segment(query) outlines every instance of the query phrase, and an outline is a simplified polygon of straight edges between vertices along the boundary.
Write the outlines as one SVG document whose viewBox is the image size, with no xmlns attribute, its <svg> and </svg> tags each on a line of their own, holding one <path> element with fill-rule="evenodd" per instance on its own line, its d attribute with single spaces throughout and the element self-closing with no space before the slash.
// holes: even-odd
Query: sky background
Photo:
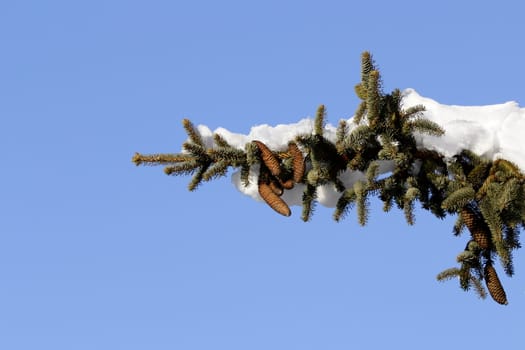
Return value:
<svg viewBox="0 0 525 350">
<path fill-rule="evenodd" d="M 314 114 L 318 104 L 326 104 L 329 123 L 352 116 L 358 104 L 353 88 L 360 78 L 360 53 L 371 50 L 382 72 L 385 90 L 410 88 L 443 104 L 484 105 L 514 100 L 525 106 L 523 24 L 524 5 L 521 1 L 473 2 L 445 1 L 424 3 L 420 1 L 257 1 L 22 1 L 0 2 L 0 148 L 2 152 L 0 211 L 0 349 L 271 349 L 492 348 L 520 349 L 523 342 L 525 298 L 525 258 L 521 250 L 515 255 L 516 276 L 508 279 L 497 265 L 510 304 L 505 307 L 460 290 L 457 281 L 436 282 L 436 273 L 453 266 L 469 235 L 452 236 L 453 216 L 442 221 L 418 209 L 415 226 L 408 226 L 399 210 L 385 214 L 374 200 L 368 226 L 359 227 L 353 212 L 341 224 L 332 221 L 332 210 L 319 205 L 310 223 L 300 221 L 300 207 L 293 207 L 291 218 L 281 217 L 263 204 L 240 194 L 227 178 L 205 184 L 193 193 L 187 191 L 188 177 L 167 177 L 160 168 L 135 167 L 130 161 L 134 153 L 179 152 L 186 135 L 180 122 L 185 117 L 214 129 L 219 126 L 244 134 L 254 125 L 291 123 Z"/>
</svg>

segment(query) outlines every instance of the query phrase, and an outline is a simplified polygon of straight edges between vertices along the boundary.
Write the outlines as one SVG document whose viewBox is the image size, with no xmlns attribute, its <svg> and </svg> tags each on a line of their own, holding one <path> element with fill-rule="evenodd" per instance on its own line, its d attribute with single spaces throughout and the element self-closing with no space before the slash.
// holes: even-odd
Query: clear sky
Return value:
<svg viewBox="0 0 525 350">
<path fill-rule="evenodd" d="M 368 226 L 358 227 L 354 213 L 341 223 L 332 222 L 332 210 L 319 207 L 310 223 L 300 221 L 300 207 L 292 207 L 292 217 L 283 218 L 263 204 L 240 194 L 227 178 L 212 182 L 191 193 L 185 189 L 190 178 L 165 176 L 161 168 L 136 168 L 131 162 L 132 153 L 178 152 L 186 136 L 180 122 L 186 117 L 197 123 L 247 134 L 252 125 L 290 123 L 313 114 L 320 103 L 326 104 L 330 123 L 351 116 L 359 103 L 352 90 L 359 79 L 360 52 L 370 50 L 382 71 L 385 90 L 410 87 L 444 104 L 483 105 L 514 100 L 525 106 L 524 86 L 523 5 L 522 1 L 383 1 L 354 3 L 349 1 L 98 1 L 17 1 L 0 3 L 0 145 L 2 152 L 0 211 L 0 349 L 20 349 L 365 349 L 522 348 L 525 299 L 525 259 L 522 251 L 515 255 L 516 276 L 508 279 L 497 265 L 510 304 L 505 307 L 460 290 L 457 281 L 436 282 L 435 275 L 453 265 L 469 236 L 452 236 L 453 217 L 442 221 L 418 210 L 415 226 L 408 226 L 399 210 L 385 214 L 375 201 Z"/>
</svg>

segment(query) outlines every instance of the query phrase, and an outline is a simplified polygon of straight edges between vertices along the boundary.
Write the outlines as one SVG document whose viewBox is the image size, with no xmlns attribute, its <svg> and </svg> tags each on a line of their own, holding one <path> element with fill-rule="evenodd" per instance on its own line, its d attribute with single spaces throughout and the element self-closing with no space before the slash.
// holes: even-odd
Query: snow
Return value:
<svg viewBox="0 0 525 350">
<path fill-rule="evenodd" d="M 521 170 L 525 171 L 525 137 L 521 135 L 525 130 L 525 108 L 520 108 L 516 102 L 508 102 L 500 104 L 481 106 L 461 106 L 441 104 L 432 99 L 421 96 L 413 89 L 406 89 L 403 93 L 403 109 L 420 104 L 425 107 L 424 117 L 435 122 L 445 130 L 445 134 L 440 137 L 418 134 L 416 136 L 418 147 L 435 150 L 447 157 L 452 157 L 464 149 L 468 149 L 481 156 L 490 160 L 505 159 L 513 162 L 519 166 Z M 314 123 L 313 118 L 305 118 L 294 124 L 266 125 L 253 126 L 248 135 L 233 133 L 223 128 L 219 128 L 212 132 L 208 127 L 199 125 L 198 130 L 208 148 L 213 145 L 212 133 L 217 133 L 224 137 L 232 146 L 243 149 L 250 140 L 260 140 L 273 150 L 287 150 L 287 143 L 298 135 L 313 133 Z M 239 191 L 257 200 L 262 200 L 258 194 L 257 183 L 258 167 L 251 170 L 249 186 L 244 186 L 240 180 L 240 172 L 232 173 L 232 182 Z M 331 184 L 318 188 L 318 203 L 328 207 L 334 207 L 340 195 Z M 285 191 L 282 197 L 289 206 L 301 205 L 304 185 L 298 183 L 293 189 Z M 340 176 L 345 186 L 351 186 L 354 182 L 365 179 L 363 173 L 347 171 Z M 335 141 L 336 126 L 326 124 L 324 136 L 330 140 Z M 387 173 L 392 169 L 387 161 L 380 166 L 380 173 Z M 354 125 L 351 117 L 348 121 L 350 128 Z"/>
<path fill-rule="evenodd" d="M 464 149 L 468 149 L 485 158 L 493 160 L 501 158 L 509 160 L 515 163 L 523 170 L 525 169 L 525 152 L 521 151 L 525 145 L 525 140 L 519 136 L 521 131 L 525 131 L 525 108 L 520 108 L 516 102 L 508 102 L 501 104 L 482 106 L 465 106 L 443 105 L 429 98 L 421 97 L 415 90 L 409 89 L 404 92 L 403 104 L 407 107 L 422 103 L 426 109 L 424 117 L 437 123 L 445 130 L 445 135 L 440 137 L 423 136 L 418 138 L 419 146 L 436 150 L 449 158 Z"/>
</svg>

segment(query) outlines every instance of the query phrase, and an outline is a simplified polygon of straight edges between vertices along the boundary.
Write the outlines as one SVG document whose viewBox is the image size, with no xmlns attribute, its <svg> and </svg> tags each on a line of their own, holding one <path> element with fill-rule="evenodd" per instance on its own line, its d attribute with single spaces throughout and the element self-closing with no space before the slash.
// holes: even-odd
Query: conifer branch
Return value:
<svg viewBox="0 0 525 350">
<path fill-rule="evenodd" d="M 203 173 L 202 178 L 205 181 L 209 181 L 216 178 L 226 176 L 229 164 L 226 160 L 221 160 L 216 162 L 215 162 L 208 167 Z"/>
<path fill-rule="evenodd" d="M 412 117 L 417 117 L 421 116 L 422 112 L 426 111 L 425 110 L 425 107 L 422 105 L 414 105 L 416 106 L 412 106 L 406 109 L 401 111 L 401 117 L 405 119 L 414 118 Z"/>
<path fill-rule="evenodd" d="M 188 186 L 188 191 L 193 191 L 197 189 L 197 187 L 201 184 L 204 175 L 211 164 L 211 162 L 207 162 L 207 163 L 201 165 L 201 166 L 196 172 L 190 182 Z"/>
<path fill-rule="evenodd" d="M 192 143 L 204 147 L 204 144 L 202 138 L 200 134 L 195 128 L 192 122 L 188 119 L 183 119 L 182 124 L 183 122 L 183 126 L 187 133 Z"/>
<path fill-rule="evenodd" d="M 306 222 L 310 220 L 312 215 L 315 208 L 315 201 L 317 197 L 317 188 L 315 185 L 307 184 L 304 191 L 302 200 L 303 204 L 302 209 L 302 220 Z"/>
<path fill-rule="evenodd" d="M 240 177 L 241 181 L 241 182 L 245 187 L 249 186 L 250 182 L 249 180 L 250 172 L 250 167 L 248 163 L 245 163 L 241 165 Z"/>
<path fill-rule="evenodd" d="M 340 197 L 336 205 L 336 208 L 333 215 L 336 221 L 340 221 L 347 213 L 350 208 L 351 205 L 354 204 L 357 198 L 354 188 L 349 188 L 344 191 L 344 192 Z"/>
<path fill-rule="evenodd" d="M 314 135 L 322 136 L 324 132 L 325 114 L 326 114 L 325 107 L 324 105 L 320 105 L 317 110 L 316 115 L 314 122 Z"/>
<path fill-rule="evenodd" d="M 183 149 L 187 152 L 194 156 L 194 157 L 198 159 L 203 158 L 208 158 L 207 150 L 204 146 L 194 143 L 188 142 L 184 142 L 183 145 Z"/>
<path fill-rule="evenodd" d="M 446 199 L 442 203 L 442 207 L 448 210 L 455 211 L 459 210 L 467 205 L 471 201 L 475 198 L 476 193 L 472 187 L 468 185 L 460 188 L 448 195 Z"/>
<path fill-rule="evenodd" d="M 409 187 L 405 194 L 404 203 L 404 210 L 405 218 L 408 224 L 413 226 L 415 222 L 415 218 L 413 213 L 415 200 L 420 196 L 420 191 L 418 188 L 414 187 Z"/>
<path fill-rule="evenodd" d="M 221 148 L 232 148 L 229 144 L 224 138 L 224 137 L 217 133 L 214 133 L 213 135 L 214 141 L 217 146 Z"/>
<path fill-rule="evenodd" d="M 374 70 L 369 73 L 369 79 L 367 89 L 367 97 L 366 101 L 367 107 L 367 116 L 369 124 L 372 129 L 376 128 L 380 122 L 380 108 L 381 110 L 380 101 L 380 95 L 381 97 L 380 88 L 380 73 L 376 70 Z"/>
<path fill-rule="evenodd" d="M 473 286 L 475 291 L 480 299 L 486 299 L 486 295 L 487 296 L 485 288 L 484 288 L 480 279 L 472 275 L 470 281 L 472 286 Z"/>
<path fill-rule="evenodd" d="M 417 132 L 434 136 L 440 136 L 444 135 L 445 131 L 437 124 L 427 119 L 422 118 L 418 118 L 413 120 L 406 123 L 407 128 L 406 132 L 411 132 L 409 133 Z"/>
<path fill-rule="evenodd" d="M 367 170 L 366 173 L 367 185 L 369 188 L 375 186 L 375 180 L 378 175 L 379 169 L 379 163 L 376 161 L 372 161 L 369 165 Z"/>
<path fill-rule="evenodd" d="M 191 161 L 190 161 L 175 165 L 171 166 L 166 166 L 164 169 L 165 174 L 170 175 L 189 175 L 193 174 L 200 165 L 199 163 L 193 160 Z"/>
<path fill-rule="evenodd" d="M 194 156 L 187 154 L 159 154 L 143 155 L 139 153 L 135 153 L 132 160 L 137 166 L 142 165 L 148 165 L 152 166 L 159 165 L 171 164 L 190 161 L 194 159 Z"/>
<path fill-rule="evenodd" d="M 483 161 L 478 164 L 469 172 L 467 176 L 467 180 L 472 186 L 475 190 L 479 191 L 484 182 L 488 175 L 491 166 L 490 162 Z M 477 196 L 479 199 L 479 194 Z"/>
<path fill-rule="evenodd" d="M 348 123 L 344 120 L 340 120 L 336 131 L 336 148 L 339 154 L 343 154 L 345 151 L 345 139 L 349 131 Z"/>
<path fill-rule="evenodd" d="M 368 90 L 369 75 L 372 71 L 376 70 L 375 63 L 372 56 L 370 52 L 366 51 L 362 53 L 361 58 L 361 83 L 364 87 L 365 90 Z"/>
<path fill-rule="evenodd" d="M 444 281 L 449 280 L 454 278 L 458 278 L 460 274 L 460 269 L 455 267 L 444 270 L 436 276 L 436 278 L 439 281 Z"/>
<path fill-rule="evenodd" d="M 361 122 L 365 116 L 367 110 L 367 106 L 365 101 L 361 102 L 363 103 L 360 103 L 356 111 L 354 116 L 353 121 L 356 125 L 360 125 L 362 123 Z M 366 95 L 364 95 L 364 96 L 366 100 Z"/>
<path fill-rule="evenodd" d="M 365 226 L 368 220 L 368 209 L 369 205 L 368 201 L 366 188 L 365 184 L 361 181 L 355 181 L 353 188 L 356 196 L 357 212 L 358 221 L 361 226 Z"/>
<path fill-rule="evenodd" d="M 445 132 L 439 125 L 425 118 L 425 106 L 418 105 L 403 109 L 401 90 L 396 89 L 389 93 L 382 92 L 381 75 L 370 53 L 365 51 L 361 57 L 361 80 L 354 88 L 360 101 L 350 128 L 345 120 L 339 122 L 334 141 L 325 137 L 326 108 L 321 104 L 317 110 L 311 132 L 287 141 L 288 149 L 272 149 L 259 140 L 251 140 L 241 149 L 232 146 L 224 136 L 214 132 L 212 145 L 187 118 L 181 122 L 189 138 L 182 145 L 182 153 L 156 154 L 134 154 L 131 161 L 138 165 L 162 165 L 167 175 L 192 175 L 188 188 L 192 192 L 203 182 L 225 176 L 230 168 L 240 168 L 241 185 L 248 186 L 251 178 L 257 178 L 258 194 L 274 210 L 283 216 L 291 216 L 291 210 L 281 196 L 299 183 L 305 184 L 302 199 L 302 220 L 310 221 L 315 208 L 319 186 L 332 185 L 340 194 L 332 217 L 338 222 L 355 206 L 359 224 L 366 225 L 369 213 L 369 196 L 378 196 L 383 203 L 383 209 L 388 212 L 395 204 L 404 214 L 408 224 L 413 224 L 415 201 L 439 218 L 443 218 L 448 214 L 459 214 L 452 230 L 457 237 L 467 227 L 471 237 L 465 249 L 455 257 L 460 266 L 443 271 L 436 277 L 441 281 L 457 277 L 463 290 L 473 288 L 483 299 L 486 295 L 482 282 L 483 278 L 493 300 L 501 304 L 507 304 L 505 292 L 493 266 L 493 258 L 499 258 L 506 274 L 510 276 L 514 273 L 512 252 L 520 247 L 519 230 L 525 227 L 525 175 L 515 163 L 504 159 L 487 160 L 467 149 L 449 159 L 435 151 L 417 148 L 416 133 L 439 137 Z M 355 181 L 347 189 L 340 176 L 348 171 L 359 171 L 365 180 Z M 380 163 L 390 165 L 390 173 L 379 176 Z"/>
</svg>

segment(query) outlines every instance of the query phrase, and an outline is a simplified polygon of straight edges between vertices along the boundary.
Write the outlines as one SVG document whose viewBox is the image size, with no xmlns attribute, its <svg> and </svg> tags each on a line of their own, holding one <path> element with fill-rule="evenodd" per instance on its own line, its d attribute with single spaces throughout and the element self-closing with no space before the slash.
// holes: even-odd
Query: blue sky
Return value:
<svg viewBox="0 0 525 350">
<path fill-rule="evenodd" d="M 358 103 L 352 89 L 358 81 L 360 53 L 370 49 L 382 71 L 385 90 L 410 87 L 444 104 L 483 105 L 514 100 L 525 106 L 524 80 L 523 14 L 525 7 L 520 1 L 464 2 L 377 1 L 373 4 L 342 1 L 114 1 L 19 1 L 0 4 L 0 145 L 3 155 L 0 207 L 0 349 L 339 349 L 476 347 L 517 349 L 523 338 L 523 310 L 525 306 L 525 261 L 522 251 L 515 255 L 516 277 L 501 276 L 511 304 L 505 307 L 460 290 L 456 281 L 437 283 L 434 275 L 452 265 L 469 237 L 452 237 L 453 217 L 441 221 L 419 210 L 415 227 L 407 226 L 400 211 L 385 214 L 375 201 L 368 226 L 360 227 L 351 213 L 343 223 L 334 223 L 331 210 L 319 207 L 310 223 L 300 221 L 300 208 L 294 206 L 291 218 L 280 217 L 265 205 L 240 194 L 226 178 L 209 183 L 190 194 L 186 189 L 189 178 L 167 177 L 160 168 L 137 168 L 130 162 L 133 153 L 178 152 L 185 137 L 181 119 L 246 134 L 252 125 L 290 123 L 312 114 L 320 103 L 326 104 L 329 122 L 352 116 Z"/>
</svg>

